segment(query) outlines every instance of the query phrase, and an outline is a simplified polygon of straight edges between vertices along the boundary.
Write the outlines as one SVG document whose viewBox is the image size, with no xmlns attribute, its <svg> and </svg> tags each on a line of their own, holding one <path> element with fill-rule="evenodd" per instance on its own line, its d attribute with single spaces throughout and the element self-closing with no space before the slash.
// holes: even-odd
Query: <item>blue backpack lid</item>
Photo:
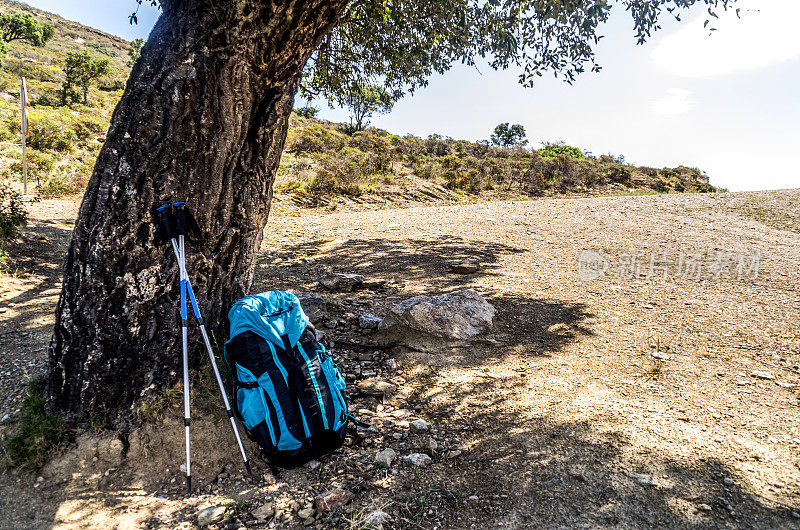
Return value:
<svg viewBox="0 0 800 530">
<path fill-rule="evenodd" d="M 241 332 L 250 331 L 279 347 L 285 346 L 281 337 L 288 334 L 290 345 L 296 344 L 309 322 L 296 296 L 290 292 L 276 290 L 245 296 L 234 303 L 228 314 L 230 325 L 230 338 L 232 339 Z"/>
</svg>

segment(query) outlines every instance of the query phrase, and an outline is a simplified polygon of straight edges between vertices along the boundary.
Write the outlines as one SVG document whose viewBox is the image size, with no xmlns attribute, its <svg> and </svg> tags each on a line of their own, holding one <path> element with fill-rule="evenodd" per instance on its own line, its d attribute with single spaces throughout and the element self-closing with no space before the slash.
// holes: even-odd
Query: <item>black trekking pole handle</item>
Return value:
<svg viewBox="0 0 800 530">
<path fill-rule="evenodd" d="M 156 210 L 156 221 L 158 228 L 156 239 L 160 239 L 162 243 L 166 243 L 172 239 L 176 238 L 175 221 L 172 211 L 172 203 L 158 207 Z"/>
</svg>

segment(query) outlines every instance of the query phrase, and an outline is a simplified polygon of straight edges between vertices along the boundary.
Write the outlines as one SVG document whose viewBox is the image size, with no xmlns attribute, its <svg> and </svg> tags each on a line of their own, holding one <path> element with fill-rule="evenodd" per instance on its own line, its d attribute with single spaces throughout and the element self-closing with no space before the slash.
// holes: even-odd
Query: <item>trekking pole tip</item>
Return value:
<svg viewBox="0 0 800 530">
<path fill-rule="evenodd" d="M 248 461 L 245 461 L 245 466 L 249 476 L 252 482 L 256 482 L 255 481 L 251 468 L 251 467 Z"/>
<path fill-rule="evenodd" d="M 192 491 L 191 490 L 191 476 L 187 476 L 186 478 L 187 484 L 187 495 L 191 495 Z"/>
</svg>

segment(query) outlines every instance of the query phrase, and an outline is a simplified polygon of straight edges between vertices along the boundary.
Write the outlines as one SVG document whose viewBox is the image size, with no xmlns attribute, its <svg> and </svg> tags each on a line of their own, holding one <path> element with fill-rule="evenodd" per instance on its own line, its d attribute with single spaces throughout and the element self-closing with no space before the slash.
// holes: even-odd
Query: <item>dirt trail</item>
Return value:
<svg viewBox="0 0 800 530">
<path fill-rule="evenodd" d="M 800 374 L 800 190 L 738 194 L 678 195 L 500 202 L 359 212 L 320 213 L 292 210 L 271 218 L 253 291 L 281 288 L 317 292 L 329 297 L 332 315 L 348 323 L 355 308 L 382 316 L 399 297 L 473 287 L 497 308 L 496 327 L 489 339 L 444 355 L 408 354 L 400 358 L 399 377 L 411 390 L 418 413 L 438 428 L 439 438 L 462 454 L 430 450 L 435 462 L 426 469 L 388 473 L 391 484 L 380 484 L 373 473 L 358 491 L 358 509 L 388 506 L 395 510 L 389 527 L 495 528 L 640 527 L 794 528 L 800 526 L 800 434 L 798 406 Z M 113 487 L 67 502 L 64 492 L 37 496 L 31 488 L 35 477 L 9 474 L 2 479 L 2 512 L 17 494 L 43 505 L 40 514 L 79 513 L 66 527 L 87 526 L 126 511 L 129 523 L 172 526 L 192 518 L 178 498 L 142 491 L 124 500 Z M 0 320 L 4 381 L 10 356 L 41 362 L 57 288 L 52 276 L 43 274 L 49 253 L 42 265 L 3 283 L 1 298 L 18 300 Z M 391 280 L 389 291 L 341 294 L 320 292 L 314 281 L 326 271 L 353 272 Z M 362 447 L 350 447 L 340 459 L 360 470 L 378 449 L 392 445 L 401 455 L 429 440 L 393 440 L 388 427 Z M 479 272 L 469 275 L 449 274 L 449 265 L 467 259 L 481 263 Z M 356 332 L 346 325 L 330 329 L 332 339 L 351 343 Z M 275 493 L 274 487 L 251 490 L 244 502 L 252 504 Z M 284 479 L 300 488 L 316 471 L 300 470 Z M 47 527 L 47 519 L 28 519 L 16 508 L 18 526 Z M 359 406 L 377 415 L 394 407 L 364 400 Z M 327 525 L 345 526 L 358 519 L 352 514 Z M 45 230 L 44 221 L 36 220 L 26 235 Z M 343 464 L 334 457 L 323 462 L 322 470 Z M 239 499 L 229 488 L 214 494 Z M 14 410 L 13 391 L 3 410 Z"/>
</svg>

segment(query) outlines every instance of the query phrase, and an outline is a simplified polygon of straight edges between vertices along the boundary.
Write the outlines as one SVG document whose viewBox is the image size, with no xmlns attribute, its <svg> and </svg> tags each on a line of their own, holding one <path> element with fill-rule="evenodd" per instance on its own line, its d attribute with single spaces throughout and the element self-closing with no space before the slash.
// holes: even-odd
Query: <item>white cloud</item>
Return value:
<svg viewBox="0 0 800 530">
<path fill-rule="evenodd" d="M 654 112 L 659 115 L 666 116 L 674 116 L 686 113 L 694 106 L 694 101 L 690 99 L 691 91 L 679 88 L 671 88 L 667 90 L 666 95 L 658 99 L 652 101 L 652 107 Z"/>
<path fill-rule="evenodd" d="M 719 20 L 713 19 L 709 27 L 718 28 L 709 37 L 709 29 L 703 27 L 708 15 L 704 13 L 658 41 L 651 57 L 654 63 L 671 73 L 685 77 L 707 77 L 729 74 L 736 71 L 757 68 L 800 57 L 800 39 L 797 32 L 797 22 L 800 18 L 800 0 L 741 0 L 733 6 L 741 8 L 741 19 L 737 18 L 733 9 L 719 13 Z"/>
</svg>

